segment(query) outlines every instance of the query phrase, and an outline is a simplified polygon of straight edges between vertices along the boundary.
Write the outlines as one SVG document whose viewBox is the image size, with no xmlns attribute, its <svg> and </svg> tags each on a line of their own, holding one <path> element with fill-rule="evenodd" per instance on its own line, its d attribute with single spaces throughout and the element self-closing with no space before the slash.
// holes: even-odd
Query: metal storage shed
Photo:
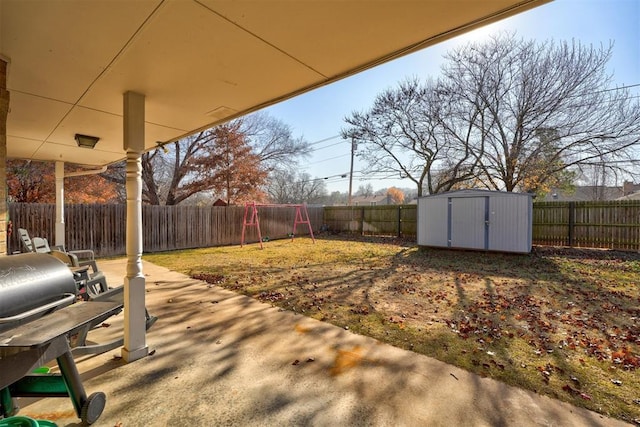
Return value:
<svg viewBox="0 0 640 427">
<path fill-rule="evenodd" d="M 532 194 L 502 192 L 485 190 L 460 190 L 418 198 L 417 221 L 417 237 L 418 245 L 440 247 L 526 253 L 530 252 L 532 245 Z"/>
</svg>

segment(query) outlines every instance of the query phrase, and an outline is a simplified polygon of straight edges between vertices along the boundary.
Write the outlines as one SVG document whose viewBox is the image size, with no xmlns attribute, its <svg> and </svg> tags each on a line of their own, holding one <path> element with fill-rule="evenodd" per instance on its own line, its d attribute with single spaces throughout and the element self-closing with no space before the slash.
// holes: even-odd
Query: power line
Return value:
<svg viewBox="0 0 640 427">
<path fill-rule="evenodd" d="M 624 100 L 618 99 L 604 99 L 599 101 L 600 106 L 601 105 L 605 103 L 612 104 L 613 104 L 640 98 L 640 94 L 636 95 L 634 95 L 624 98 Z M 592 102 L 586 101 L 585 103 L 572 105 L 574 106 L 572 107 L 585 107 L 590 106 L 594 104 L 594 102 Z M 567 97 L 570 98 L 574 98 L 578 96 L 573 96 L 571 97 Z M 599 92 L 594 92 L 597 93 Z"/>
<path fill-rule="evenodd" d="M 315 145 L 337 138 L 342 136 L 340 134 L 319 140 L 309 144 L 307 145 L 311 146 Z"/>
<path fill-rule="evenodd" d="M 640 83 L 636 83 L 636 84 L 627 85 L 613 88 L 603 89 L 599 91 L 595 91 L 594 93 L 605 92 L 611 91 L 618 90 L 628 89 L 636 87 L 640 87 Z"/>
<path fill-rule="evenodd" d="M 308 163 L 301 168 L 304 169 L 305 169 L 313 165 L 331 160 L 332 160 L 345 157 L 351 155 L 348 153 L 346 154 L 345 154 L 328 158 L 320 160 L 318 160 L 312 163 Z"/>
<path fill-rule="evenodd" d="M 311 152 L 315 152 L 320 150 L 332 147 L 338 145 L 344 144 L 344 141 L 340 141 L 340 142 L 335 143 L 320 147 L 310 150 Z"/>
<path fill-rule="evenodd" d="M 395 173 L 391 174 L 391 171 L 376 170 L 370 171 L 360 171 L 354 171 L 354 178 L 361 180 L 378 180 L 395 179 L 393 180 L 402 179 L 395 176 Z M 346 181 L 349 177 L 349 172 L 323 177 L 308 178 L 310 179 L 296 181 L 295 183 L 302 183 L 318 181 L 323 181 L 332 183 Z"/>
<path fill-rule="evenodd" d="M 632 164 L 640 163 L 640 159 L 627 159 L 623 160 L 610 160 L 598 161 L 584 162 L 581 164 L 592 165 L 598 165 L 598 166 L 610 164 L 623 164 L 627 163 Z"/>
</svg>

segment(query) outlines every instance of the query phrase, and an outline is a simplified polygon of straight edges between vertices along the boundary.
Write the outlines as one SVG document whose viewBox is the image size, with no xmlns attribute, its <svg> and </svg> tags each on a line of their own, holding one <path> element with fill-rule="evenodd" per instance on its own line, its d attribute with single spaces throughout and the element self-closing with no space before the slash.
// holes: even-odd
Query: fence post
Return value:
<svg viewBox="0 0 640 427">
<path fill-rule="evenodd" d="M 574 247 L 575 230 L 574 232 L 575 224 L 575 202 L 569 202 L 568 205 L 569 212 L 568 213 L 568 247 Z"/>
<path fill-rule="evenodd" d="M 363 237 L 364 235 L 364 224 L 365 208 L 363 207 L 361 208 L 360 229 L 360 233 Z"/>
<path fill-rule="evenodd" d="M 399 205 L 398 206 L 397 224 L 398 228 L 397 237 L 400 238 L 402 237 L 402 207 L 403 206 Z"/>
</svg>

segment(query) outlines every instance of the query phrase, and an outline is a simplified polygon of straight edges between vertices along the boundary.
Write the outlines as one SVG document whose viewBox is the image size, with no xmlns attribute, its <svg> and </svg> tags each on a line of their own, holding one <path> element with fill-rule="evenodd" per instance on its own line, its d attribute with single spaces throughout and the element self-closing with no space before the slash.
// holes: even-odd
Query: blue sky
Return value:
<svg viewBox="0 0 640 427">
<path fill-rule="evenodd" d="M 640 0 L 556 0 L 529 11 L 471 32 L 375 68 L 268 108 L 264 111 L 292 126 L 294 136 L 302 136 L 316 148 L 311 157 L 300 165 L 300 171 L 307 172 L 313 177 L 324 178 L 329 191 L 347 192 L 349 179 L 339 177 L 350 172 L 350 143 L 338 137 L 344 125 L 344 117 L 355 111 L 363 111 L 370 107 L 377 94 L 406 78 L 416 76 L 422 79 L 438 76 L 443 54 L 455 47 L 473 40 L 480 40 L 499 31 L 516 31 L 518 36 L 528 39 L 547 40 L 569 40 L 574 39 L 586 44 L 607 44 L 612 40 L 615 44 L 612 58 L 609 64 L 609 71 L 614 74 L 615 84 L 619 86 L 640 84 Z M 366 171 L 366 164 L 355 158 L 353 192 L 361 185 L 371 183 L 374 189 L 391 187 L 414 188 L 412 181 L 395 179 L 363 178 L 360 171 Z M 640 88 L 636 87 L 633 92 L 640 93 Z"/>
</svg>

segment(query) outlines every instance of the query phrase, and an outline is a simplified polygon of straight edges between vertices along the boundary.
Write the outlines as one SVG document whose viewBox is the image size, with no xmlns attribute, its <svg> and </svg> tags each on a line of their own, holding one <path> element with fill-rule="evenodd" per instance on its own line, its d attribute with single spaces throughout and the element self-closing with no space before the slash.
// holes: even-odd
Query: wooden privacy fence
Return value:
<svg viewBox="0 0 640 427">
<path fill-rule="evenodd" d="M 586 247 L 625 250 L 640 250 L 640 200 L 627 201 L 573 202 L 537 202 L 533 204 L 533 244 L 544 245 Z M 417 225 L 416 216 L 417 210 L 415 205 L 391 205 L 385 206 L 350 207 L 346 206 L 325 208 L 325 223 L 329 230 L 337 232 L 349 232 L 367 235 L 378 235 L 411 237 L 416 236 Z"/>
<path fill-rule="evenodd" d="M 640 200 L 625 200 L 623 201 L 574 202 L 535 202 L 533 210 L 533 240 L 534 244 L 547 245 L 603 248 L 625 250 L 640 250 Z"/>
<path fill-rule="evenodd" d="M 541 245 L 588 247 L 627 250 L 640 250 L 640 201 L 610 201 L 606 202 L 536 202 L 533 206 L 533 243 Z M 143 243 L 145 252 L 240 244 L 244 207 L 143 206 Z M 417 235 L 417 205 L 390 205 L 386 206 L 369 206 L 307 207 L 314 231 L 348 232 L 366 235 L 397 236 L 413 238 Z M 66 249 L 93 248 L 98 256 L 115 256 L 125 254 L 126 210 L 125 205 L 65 205 Z M 18 227 L 25 228 L 34 236 L 46 237 L 53 245 L 55 225 L 55 204 L 9 204 L 9 213 L 15 230 L 8 242 L 9 254 L 21 250 L 16 231 Z M 260 207 L 259 211 L 262 236 L 271 239 L 287 237 L 292 230 L 295 217 L 295 208 L 279 207 Z M 246 242 L 257 242 L 257 235 L 255 227 L 248 227 Z M 298 226 L 298 234 L 309 234 L 305 225 Z"/>
<path fill-rule="evenodd" d="M 329 231 L 358 233 L 364 235 L 392 236 L 403 237 L 415 237 L 417 233 L 417 205 L 384 205 L 382 206 L 336 206 L 324 208 L 324 222 Z"/>
<path fill-rule="evenodd" d="M 142 210 L 143 222 L 143 246 L 145 252 L 153 252 L 192 248 L 240 244 L 244 207 L 149 206 L 145 205 Z M 92 204 L 90 205 L 65 205 L 66 248 L 70 250 L 89 248 L 93 249 L 97 256 L 115 256 L 125 254 L 126 206 L 114 204 Z M 52 246 L 55 242 L 55 204 L 18 204 L 14 203 L 9 205 L 10 219 L 13 223 L 14 232 L 8 240 L 8 252 L 12 253 L 23 250 L 17 234 L 17 228 L 26 228 L 32 236 L 46 237 Z M 284 207 L 260 207 L 259 212 L 262 235 L 271 239 L 287 237 L 292 231 L 295 217 L 295 209 Z M 320 229 L 323 218 L 323 207 L 308 207 L 309 219 L 314 229 Z M 255 228 L 247 228 L 246 242 L 257 242 L 257 233 Z M 307 226 L 299 225 L 296 232 L 300 235 L 307 235 Z"/>
</svg>

